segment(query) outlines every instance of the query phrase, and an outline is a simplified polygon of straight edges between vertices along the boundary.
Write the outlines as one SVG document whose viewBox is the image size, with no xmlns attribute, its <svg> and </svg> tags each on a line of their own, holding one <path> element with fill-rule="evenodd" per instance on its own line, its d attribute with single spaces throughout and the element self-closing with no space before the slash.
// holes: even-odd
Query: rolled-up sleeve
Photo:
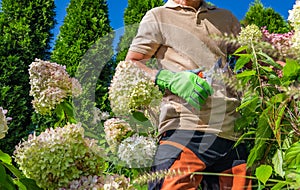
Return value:
<svg viewBox="0 0 300 190">
<path fill-rule="evenodd" d="M 138 31 L 130 46 L 129 50 L 132 51 L 144 54 L 144 55 L 148 55 L 152 56 L 162 44 L 162 38 L 161 33 L 159 27 L 159 23 L 158 23 L 156 18 L 152 11 L 148 11 L 140 23 Z"/>
</svg>

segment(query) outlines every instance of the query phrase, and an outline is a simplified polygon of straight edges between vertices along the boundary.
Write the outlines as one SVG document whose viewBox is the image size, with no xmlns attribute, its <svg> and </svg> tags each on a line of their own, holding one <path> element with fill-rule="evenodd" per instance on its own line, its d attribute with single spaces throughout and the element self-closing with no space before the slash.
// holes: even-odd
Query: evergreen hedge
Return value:
<svg viewBox="0 0 300 190">
<path fill-rule="evenodd" d="M 31 116 L 33 112 L 31 101 L 32 99 L 29 95 L 30 86 L 29 81 L 28 67 L 35 58 L 39 58 L 43 59 L 50 56 L 50 42 L 53 35 L 51 31 L 55 23 L 55 13 L 54 11 L 55 7 L 54 0 L 33 0 L 29 1 L 17 0 L 2 0 L 2 8 L 0 16 L 0 69 L 1 73 L 0 78 L 0 105 L 10 111 L 6 114 L 13 119 L 10 125 L 6 138 L 0 141 L 0 146 L 3 151 L 11 154 L 14 149 L 14 146 L 23 138 L 27 137 L 35 128 L 31 122 Z"/>
</svg>

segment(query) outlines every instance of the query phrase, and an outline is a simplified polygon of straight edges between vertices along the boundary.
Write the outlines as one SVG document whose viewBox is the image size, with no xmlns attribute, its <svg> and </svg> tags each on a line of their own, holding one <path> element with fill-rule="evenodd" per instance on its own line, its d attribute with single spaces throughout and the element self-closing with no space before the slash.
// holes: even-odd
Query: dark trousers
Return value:
<svg viewBox="0 0 300 190">
<path fill-rule="evenodd" d="M 251 189 L 251 181 L 243 176 L 249 175 L 246 166 L 247 154 L 245 145 L 243 144 L 234 147 L 235 141 L 230 140 L 218 137 L 214 134 L 188 130 L 172 130 L 164 133 L 161 138 L 159 146 L 156 153 L 153 165 L 151 169 L 153 172 L 164 171 L 173 171 L 171 175 L 167 175 L 165 178 L 156 180 L 149 183 L 149 190 L 185 190 L 192 189 L 196 190 L 200 185 L 204 190 L 233 189 Z M 201 175 L 194 172 L 204 172 L 211 173 L 208 175 Z M 226 175 L 216 175 L 216 173 Z"/>
</svg>

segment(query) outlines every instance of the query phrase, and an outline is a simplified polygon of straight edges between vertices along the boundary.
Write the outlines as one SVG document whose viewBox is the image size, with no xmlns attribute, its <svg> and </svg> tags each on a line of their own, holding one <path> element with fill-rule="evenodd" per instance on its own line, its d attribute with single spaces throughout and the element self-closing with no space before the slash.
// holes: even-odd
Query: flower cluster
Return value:
<svg viewBox="0 0 300 190">
<path fill-rule="evenodd" d="M 78 96 L 81 92 L 81 86 L 79 82 L 75 78 L 71 78 L 66 71 L 66 67 L 60 65 L 56 63 L 52 63 L 48 61 L 44 61 L 39 59 L 35 59 L 35 62 L 32 62 L 29 69 L 31 90 L 30 91 L 30 95 L 34 97 L 32 103 L 37 113 L 44 114 L 50 113 L 51 110 L 55 108 L 55 106 L 62 102 L 66 97 L 71 96 Z"/>
<path fill-rule="evenodd" d="M 291 23 L 291 25 L 295 28 L 299 28 L 300 26 L 300 1 L 298 0 L 296 0 L 295 4 L 294 5 L 292 10 L 289 10 L 289 14 L 288 19 Z"/>
<path fill-rule="evenodd" d="M 99 148 L 96 141 L 84 137 L 84 129 L 82 128 L 80 123 L 76 124 L 68 124 L 61 128 L 59 127 L 55 129 L 50 128 L 38 136 L 34 134 L 29 135 L 28 140 L 20 143 L 16 148 L 14 154 L 15 161 L 26 176 L 36 181 L 41 188 L 54 189 L 67 186 L 70 181 L 77 179 L 81 176 L 100 175 L 104 169 L 105 166 L 103 158 L 103 150 Z"/>
<path fill-rule="evenodd" d="M 133 188 L 128 179 L 123 176 L 118 175 L 114 175 L 110 176 L 110 175 L 103 177 L 105 176 L 93 176 L 89 175 L 91 176 L 83 176 L 78 179 L 73 181 L 69 183 L 68 187 L 63 188 L 59 188 L 59 190 L 133 190 Z"/>
<path fill-rule="evenodd" d="M 162 98 L 162 94 L 159 89 L 150 78 L 147 74 L 137 67 L 136 67 L 134 63 L 130 61 L 121 61 L 118 65 L 115 73 L 111 82 L 109 90 L 109 98 L 113 112 L 117 115 L 127 115 L 136 110 L 145 108 L 154 102 L 156 102 Z"/>
<path fill-rule="evenodd" d="M 254 42 L 260 42 L 262 38 L 262 33 L 258 26 L 254 25 L 256 24 L 250 24 L 252 25 L 247 25 L 244 29 L 243 27 L 238 37 L 238 42 L 243 45 L 248 45 Z"/>
<path fill-rule="evenodd" d="M 121 176 L 116 174 L 115 175 L 107 176 L 106 177 L 104 183 L 103 189 L 106 190 L 134 190 L 134 187 L 130 184 L 130 180 L 122 175 Z"/>
<path fill-rule="evenodd" d="M 284 57 L 288 55 L 289 51 L 292 46 L 292 42 L 291 40 L 294 34 L 294 32 L 292 31 L 282 34 L 278 34 L 274 33 L 270 34 L 266 27 L 262 27 L 261 31 L 262 31 L 263 36 L 262 40 L 267 42 L 271 44 L 280 54 L 280 55 L 284 56 Z"/>
<path fill-rule="evenodd" d="M 68 186 L 63 188 L 59 188 L 59 190 L 85 190 L 90 189 L 95 190 L 103 188 L 103 182 L 102 177 L 99 177 L 95 175 L 94 176 L 90 175 L 91 176 L 82 176 L 78 179 L 71 181 Z"/>
<path fill-rule="evenodd" d="M 157 144 L 156 140 L 150 137 L 140 136 L 136 134 L 123 140 L 119 146 L 118 151 L 118 156 L 122 162 L 123 161 L 129 168 L 140 168 L 147 167 L 151 166 L 153 158 L 155 154 L 157 146 Z"/>
<path fill-rule="evenodd" d="M 293 43 L 292 47 L 293 47 L 296 53 L 296 55 L 299 55 L 300 53 L 300 1 L 298 0 L 296 0 L 295 5 L 294 5 L 292 10 L 289 11 L 289 15 L 288 19 L 291 23 L 291 24 L 294 28 L 295 33 L 292 39 L 292 43 Z"/>
<path fill-rule="evenodd" d="M 4 110 L 1 106 L 0 108 L 0 139 L 4 138 L 8 130 L 8 128 L 7 124 L 10 119 L 11 121 L 11 118 L 10 117 L 6 117 L 7 110 Z"/>
<path fill-rule="evenodd" d="M 104 126 L 105 136 L 106 140 L 109 145 L 112 152 L 115 152 L 117 147 L 121 142 L 125 137 L 126 139 L 126 134 L 128 134 L 128 132 L 132 131 L 132 129 L 129 124 L 125 121 L 121 119 L 117 118 L 113 118 L 109 119 L 104 122 Z"/>
<path fill-rule="evenodd" d="M 251 24 L 242 29 L 238 37 L 238 42 L 242 45 L 248 45 L 252 44 L 255 49 L 259 50 L 263 49 L 265 53 L 266 52 L 270 54 L 268 55 L 274 58 L 280 59 L 288 57 L 297 57 L 300 52 L 300 29 L 298 33 L 297 30 L 291 31 L 283 34 L 271 33 L 264 27 L 260 28 L 254 24 Z"/>
</svg>

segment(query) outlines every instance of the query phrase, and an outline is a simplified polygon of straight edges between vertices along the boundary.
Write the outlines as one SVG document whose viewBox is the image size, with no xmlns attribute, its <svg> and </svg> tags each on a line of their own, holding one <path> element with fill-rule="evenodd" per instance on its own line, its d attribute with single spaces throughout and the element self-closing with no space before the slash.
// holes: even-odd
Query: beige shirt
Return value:
<svg viewBox="0 0 300 190">
<path fill-rule="evenodd" d="M 163 6 L 157 7 L 147 12 L 140 24 L 138 33 L 132 42 L 129 50 L 152 56 L 154 55 L 157 60 L 158 69 L 167 69 L 175 72 L 185 70 L 201 68 L 206 71 L 212 68 L 220 57 L 224 65 L 228 48 L 221 42 L 212 37 L 213 35 L 238 34 L 240 30 L 239 22 L 233 14 L 226 10 L 210 6 L 205 3 L 197 10 L 192 7 L 188 7 L 177 4 L 170 0 Z M 239 136 L 234 130 L 234 121 L 239 115 L 235 109 L 239 104 L 239 100 L 228 93 L 225 85 L 220 81 L 216 81 L 212 83 L 215 92 L 207 101 L 205 105 L 198 111 L 193 108 L 185 101 L 179 97 L 174 95 L 167 91 L 163 99 L 161 106 L 161 111 L 159 125 L 159 134 L 171 129 L 175 129 L 196 130 L 206 132 L 214 133 L 221 137 L 234 140 Z"/>
</svg>

